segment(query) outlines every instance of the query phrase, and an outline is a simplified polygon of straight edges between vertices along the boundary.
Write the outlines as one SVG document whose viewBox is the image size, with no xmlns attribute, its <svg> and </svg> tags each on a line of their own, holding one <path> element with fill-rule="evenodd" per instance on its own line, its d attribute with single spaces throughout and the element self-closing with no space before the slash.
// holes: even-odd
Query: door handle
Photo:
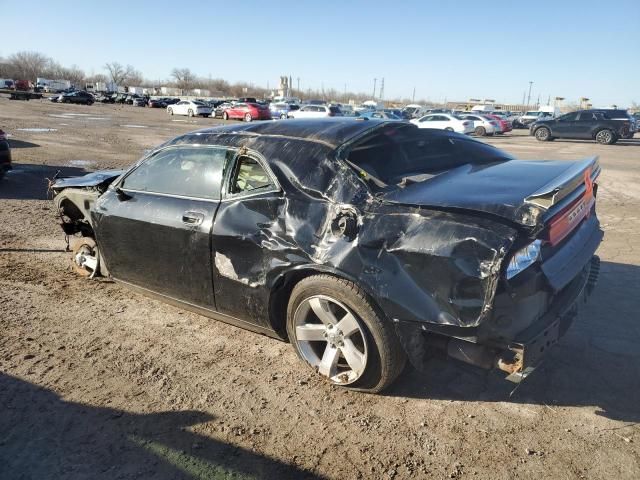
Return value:
<svg viewBox="0 0 640 480">
<path fill-rule="evenodd" d="M 204 218 L 204 214 L 196 212 L 191 211 L 183 212 L 182 219 L 183 223 L 188 225 L 195 226 L 199 225 L 203 222 Z"/>
</svg>

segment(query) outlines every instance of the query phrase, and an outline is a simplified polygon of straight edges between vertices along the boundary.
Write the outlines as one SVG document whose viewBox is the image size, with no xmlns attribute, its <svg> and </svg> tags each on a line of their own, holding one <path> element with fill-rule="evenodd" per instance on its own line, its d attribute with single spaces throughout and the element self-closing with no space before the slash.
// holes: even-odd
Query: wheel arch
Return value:
<svg viewBox="0 0 640 480">
<path fill-rule="evenodd" d="M 292 291 L 297 284 L 304 279 L 316 275 L 327 275 L 354 283 L 366 294 L 368 300 L 379 315 L 383 318 L 387 318 L 378 302 L 375 300 L 375 296 L 367 284 L 341 270 L 325 265 L 306 264 L 297 266 L 279 274 L 271 283 L 268 308 L 269 314 L 269 322 L 272 329 L 283 339 L 288 340 L 288 336 L 286 332 L 286 322 L 287 308 Z"/>
</svg>

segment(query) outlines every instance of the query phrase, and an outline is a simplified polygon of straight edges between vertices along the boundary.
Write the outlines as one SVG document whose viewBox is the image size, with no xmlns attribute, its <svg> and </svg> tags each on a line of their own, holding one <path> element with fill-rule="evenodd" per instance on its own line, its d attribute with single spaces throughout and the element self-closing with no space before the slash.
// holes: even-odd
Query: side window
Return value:
<svg viewBox="0 0 640 480">
<path fill-rule="evenodd" d="M 427 116 L 420 120 L 420 122 L 424 122 L 433 121 L 434 117 L 432 116 Z"/>
<path fill-rule="evenodd" d="M 238 158 L 231 180 L 231 184 L 230 193 L 234 194 L 252 192 L 252 191 L 266 189 L 276 187 L 270 177 L 258 161 L 250 157 L 243 156 Z"/>
<path fill-rule="evenodd" d="M 182 148 L 171 148 L 158 153 L 143 163 L 124 179 L 122 186 L 123 189 L 209 199 L 220 199 L 223 169 L 226 162 L 234 157 L 234 152 L 223 148 L 189 147 Z"/>
<path fill-rule="evenodd" d="M 595 115 L 596 114 L 594 114 L 590 112 L 584 112 L 580 114 L 580 121 L 591 121 L 597 119 Z"/>
</svg>

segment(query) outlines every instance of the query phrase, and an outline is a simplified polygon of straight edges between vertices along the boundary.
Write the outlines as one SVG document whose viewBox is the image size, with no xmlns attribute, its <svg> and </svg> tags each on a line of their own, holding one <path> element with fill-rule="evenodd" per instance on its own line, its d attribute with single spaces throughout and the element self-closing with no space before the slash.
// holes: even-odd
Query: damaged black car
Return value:
<svg viewBox="0 0 640 480">
<path fill-rule="evenodd" d="M 565 332 L 577 314 L 577 304 L 590 294 L 598 277 L 599 263 L 595 252 L 603 236 L 595 211 L 599 165 L 596 158 L 574 161 L 524 161 L 477 140 L 448 131 L 420 129 L 408 123 L 350 119 L 255 123 L 205 129 L 179 136 L 152 151 L 126 171 L 103 171 L 76 178 L 58 179 L 52 186 L 63 229 L 71 242 L 75 271 L 88 277 L 109 276 L 137 290 L 210 317 L 291 342 L 300 358 L 332 383 L 363 391 L 378 392 L 393 383 L 408 360 L 422 369 L 434 355 L 443 354 L 486 369 L 500 368 L 511 381 L 525 378 Z"/>
</svg>

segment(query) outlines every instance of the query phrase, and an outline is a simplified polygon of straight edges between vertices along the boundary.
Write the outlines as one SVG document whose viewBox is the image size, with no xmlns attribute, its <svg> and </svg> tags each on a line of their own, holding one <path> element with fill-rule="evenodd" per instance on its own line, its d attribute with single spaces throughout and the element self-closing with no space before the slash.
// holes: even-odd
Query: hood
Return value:
<svg viewBox="0 0 640 480">
<path fill-rule="evenodd" d="M 52 185 L 52 189 L 60 189 L 72 187 L 86 187 L 97 186 L 106 183 L 110 183 L 125 172 L 125 170 L 100 170 L 82 176 L 57 179 Z"/>
<path fill-rule="evenodd" d="M 466 164 L 423 181 L 383 194 L 384 201 L 409 205 L 448 209 L 460 209 L 497 216 L 524 226 L 532 227 L 541 222 L 544 213 L 584 182 L 585 173 L 588 169 L 593 179 L 600 173 L 596 156 L 582 161 L 535 161 L 513 160 L 485 165 L 474 165 Z"/>
</svg>

